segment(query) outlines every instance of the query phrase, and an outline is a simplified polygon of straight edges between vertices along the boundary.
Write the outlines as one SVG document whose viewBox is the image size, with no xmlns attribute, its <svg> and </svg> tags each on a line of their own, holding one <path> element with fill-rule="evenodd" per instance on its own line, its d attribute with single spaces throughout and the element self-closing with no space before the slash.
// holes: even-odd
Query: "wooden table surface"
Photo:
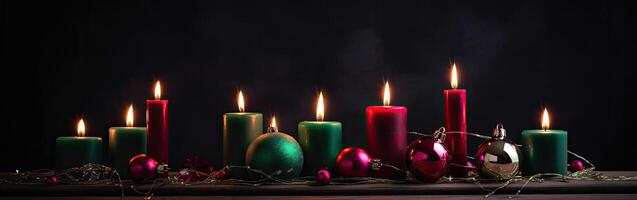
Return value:
<svg viewBox="0 0 637 200">
<path fill-rule="evenodd" d="M 178 185 L 170 184 L 153 188 L 154 199 L 207 199 L 211 196 L 216 196 L 215 199 L 299 199 L 364 199 L 368 200 L 383 199 L 422 199 L 424 194 L 429 199 L 468 199 L 483 198 L 491 190 L 503 184 L 501 183 L 484 183 L 480 185 L 473 183 L 401 184 L 386 184 L 333 185 L 321 186 L 299 185 L 265 185 L 257 186 L 235 185 Z M 568 182 L 554 181 L 547 181 L 540 183 L 532 182 L 522 192 L 521 199 L 543 199 L 548 198 L 555 199 L 559 198 L 570 199 L 637 199 L 637 181 L 572 181 Z M 121 189 L 116 186 L 77 185 L 37 186 L 0 184 L 0 199 L 29 199 L 46 197 L 48 199 L 119 199 Z M 493 198 L 499 199 L 505 198 L 516 192 L 522 186 L 522 180 L 501 190 Z M 602 172 L 606 175 L 613 176 L 623 175 L 628 176 L 637 176 L 637 171 L 616 171 L 612 172 Z M 130 185 L 125 188 L 126 199 L 139 199 L 143 197 L 131 190 Z M 135 186 L 139 191 L 146 191 L 150 189 L 148 185 Z"/>
</svg>

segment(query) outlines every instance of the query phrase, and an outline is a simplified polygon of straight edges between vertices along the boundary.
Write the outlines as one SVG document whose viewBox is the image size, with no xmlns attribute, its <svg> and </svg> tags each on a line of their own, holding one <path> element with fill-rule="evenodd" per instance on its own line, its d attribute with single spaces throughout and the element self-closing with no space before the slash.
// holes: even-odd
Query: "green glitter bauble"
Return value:
<svg viewBox="0 0 637 200">
<path fill-rule="evenodd" d="M 260 170 L 267 174 L 271 174 L 278 178 L 293 178 L 299 175 L 303 166 L 303 153 L 301 148 L 297 141 L 292 137 L 286 134 L 278 132 L 274 132 L 272 133 L 266 133 L 256 138 L 249 146 L 246 152 L 245 159 L 246 165 L 253 169 Z M 254 178 L 263 178 L 263 176 L 253 172 L 249 174 Z M 274 173 L 280 170 L 280 174 L 276 174 Z"/>
</svg>

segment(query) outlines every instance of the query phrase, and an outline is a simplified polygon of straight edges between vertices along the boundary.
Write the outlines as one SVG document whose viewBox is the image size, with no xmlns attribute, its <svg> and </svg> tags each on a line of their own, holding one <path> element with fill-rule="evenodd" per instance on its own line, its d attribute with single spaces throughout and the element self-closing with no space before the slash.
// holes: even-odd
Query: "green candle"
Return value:
<svg viewBox="0 0 637 200">
<path fill-rule="evenodd" d="M 298 128 L 298 132 L 299 142 L 304 154 L 304 165 L 302 175 L 315 176 L 318 171 L 322 169 L 326 169 L 330 170 L 334 167 L 336 158 L 342 149 L 342 126 L 340 122 L 326 121 L 322 121 L 324 117 L 324 106 L 322 93 L 320 93 L 317 105 L 317 121 L 304 121 L 299 123 Z"/>
<path fill-rule="evenodd" d="M 241 91 L 240 91 L 238 96 L 239 112 L 235 113 L 227 113 L 223 115 L 223 162 L 224 166 L 245 166 L 245 154 L 248 147 L 253 140 L 263 133 L 263 121 L 261 113 L 257 113 L 243 112 L 245 109 L 243 95 Z M 234 178 L 247 178 L 245 170 L 237 169 L 233 169 L 228 174 L 229 177 Z"/>
<path fill-rule="evenodd" d="M 146 127 L 132 127 L 133 125 L 132 104 L 127 114 L 127 127 L 111 127 L 109 130 L 109 151 L 111 160 L 111 164 L 118 172 L 122 178 L 127 179 L 129 178 L 128 173 L 128 163 L 131 158 L 139 154 L 143 154 L 147 152 L 147 140 Z"/>
<path fill-rule="evenodd" d="M 98 137 L 85 137 L 85 125 L 82 119 L 78 124 L 78 136 L 74 137 L 58 137 L 56 140 L 56 150 L 55 157 L 56 169 L 61 170 L 75 167 L 79 167 L 85 164 L 90 163 L 98 164 L 101 163 L 102 157 L 102 138 Z"/>
<path fill-rule="evenodd" d="M 566 175 L 568 163 L 567 159 L 568 155 L 567 151 L 567 131 L 559 130 L 548 130 L 549 122 L 547 109 L 545 109 L 543 116 L 542 125 L 544 129 L 540 130 L 523 130 L 521 136 L 522 151 L 523 157 L 522 168 L 522 172 L 524 176 L 534 175 L 540 173 L 554 173 Z"/>
</svg>

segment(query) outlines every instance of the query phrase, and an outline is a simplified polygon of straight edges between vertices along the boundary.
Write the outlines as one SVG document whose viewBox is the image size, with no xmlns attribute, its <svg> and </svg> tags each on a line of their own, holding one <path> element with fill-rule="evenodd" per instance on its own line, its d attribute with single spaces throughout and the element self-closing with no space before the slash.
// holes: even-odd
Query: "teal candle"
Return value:
<svg viewBox="0 0 637 200">
<path fill-rule="evenodd" d="M 299 142 L 304 154 L 304 165 L 302 173 L 303 175 L 312 176 L 316 175 L 317 172 L 322 169 L 327 169 L 331 171 L 334 167 L 336 158 L 342 149 L 342 127 L 340 122 L 326 121 L 304 121 L 298 124 L 298 134 Z"/>
<path fill-rule="evenodd" d="M 336 158 L 342 149 L 342 126 L 340 122 L 328 121 L 322 121 L 324 117 L 325 109 L 322 92 L 320 92 L 317 104 L 317 121 L 303 121 L 298 124 L 298 133 L 299 143 L 303 151 L 304 163 L 302 174 L 308 176 L 315 176 L 318 171 L 322 169 L 332 170 L 335 165 Z"/>
<path fill-rule="evenodd" d="M 112 167 L 113 167 L 119 172 L 120 176 L 127 179 L 128 177 L 128 163 L 131 158 L 139 154 L 143 154 L 147 152 L 147 143 L 146 127 L 111 127 L 109 130 L 109 152 L 110 154 Z"/>
<path fill-rule="evenodd" d="M 245 166 L 245 158 L 246 150 L 253 140 L 263 133 L 263 117 L 261 113 L 242 112 L 245 110 L 243 95 L 240 90 L 238 97 L 238 103 L 240 112 L 232 113 L 227 113 L 223 115 L 223 162 L 224 166 Z M 231 178 L 247 178 L 247 173 L 243 169 L 233 169 L 227 174 Z"/>
<path fill-rule="evenodd" d="M 132 105 L 127 116 L 127 127 L 111 127 L 109 130 L 109 151 L 111 163 L 111 166 L 116 169 L 122 178 L 127 179 L 129 178 L 128 173 L 128 163 L 131 158 L 139 154 L 143 154 L 147 153 L 147 138 L 146 127 L 133 127 Z"/>
<path fill-rule="evenodd" d="M 567 138 L 567 131 L 559 130 L 548 130 L 548 113 L 545 109 L 545 113 L 543 119 L 543 130 L 526 130 L 522 131 L 521 136 L 522 152 L 523 156 L 522 165 L 522 172 L 524 176 L 534 175 L 540 173 L 555 173 L 565 175 L 567 174 L 568 161 Z"/>
<path fill-rule="evenodd" d="M 55 165 L 58 170 L 62 170 L 74 167 L 80 167 L 85 164 L 91 163 L 100 164 L 102 160 L 102 138 L 98 137 L 84 137 L 85 127 L 82 119 L 78 124 L 78 136 L 74 137 L 71 136 L 67 137 L 58 137 L 56 140 Z"/>
</svg>

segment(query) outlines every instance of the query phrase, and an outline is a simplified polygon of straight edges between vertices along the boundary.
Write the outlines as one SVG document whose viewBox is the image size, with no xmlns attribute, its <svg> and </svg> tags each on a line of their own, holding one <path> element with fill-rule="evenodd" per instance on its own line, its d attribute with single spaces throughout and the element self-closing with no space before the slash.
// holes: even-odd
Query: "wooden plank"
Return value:
<svg viewBox="0 0 637 200">
<path fill-rule="evenodd" d="M 420 200 L 424 199 L 433 200 L 459 200 L 484 199 L 483 196 L 477 195 L 431 195 L 427 196 L 417 195 L 408 195 L 394 196 L 381 195 L 377 196 L 155 196 L 151 199 L 158 200 L 208 200 L 212 199 L 219 200 L 262 200 L 266 199 L 289 200 Z M 572 200 L 582 199 L 603 200 L 613 199 L 614 200 L 632 200 L 637 199 L 637 195 L 633 194 L 591 194 L 587 195 L 577 194 L 525 194 L 514 198 L 517 200 L 544 200 L 549 199 Z M 47 197 L 47 199 L 54 200 L 121 200 L 120 197 L 106 196 L 92 196 L 86 197 L 68 196 L 66 197 Z M 8 197 L 2 199 L 13 200 L 11 199 L 30 200 L 40 199 L 43 197 Z M 124 200 L 137 200 L 141 198 L 136 196 L 134 197 L 125 197 Z M 502 199 L 507 196 L 496 196 L 491 199 Z"/>
<path fill-rule="evenodd" d="M 439 183 L 415 184 L 372 184 L 316 186 L 306 185 L 265 185 L 257 186 L 235 185 L 215 185 L 211 184 L 199 185 L 183 185 L 171 184 L 154 187 L 153 194 L 161 196 L 179 196 L 188 195 L 192 196 L 241 195 L 357 195 L 478 195 L 487 194 L 489 190 L 502 185 L 502 183 L 484 183 L 480 185 L 473 183 Z M 613 182 L 603 181 L 572 181 L 568 182 L 552 181 L 546 181 L 542 183 L 530 183 L 524 191 L 525 194 L 637 194 L 637 181 L 617 181 Z M 120 188 L 116 186 L 81 185 L 35 186 L 0 184 L 0 196 L 116 196 L 120 194 Z M 498 193 L 509 194 L 516 192 L 523 183 L 519 182 L 503 189 Z M 634 176 L 637 172 L 605 172 L 605 174 L 613 176 L 619 175 Z M 129 184 L 125 188 L 126 195 L 140 195 L 131 190 Z M 141 191 L 148 191 L 151 185 L 140 185 L 135 187 Z"/>
</svg>

